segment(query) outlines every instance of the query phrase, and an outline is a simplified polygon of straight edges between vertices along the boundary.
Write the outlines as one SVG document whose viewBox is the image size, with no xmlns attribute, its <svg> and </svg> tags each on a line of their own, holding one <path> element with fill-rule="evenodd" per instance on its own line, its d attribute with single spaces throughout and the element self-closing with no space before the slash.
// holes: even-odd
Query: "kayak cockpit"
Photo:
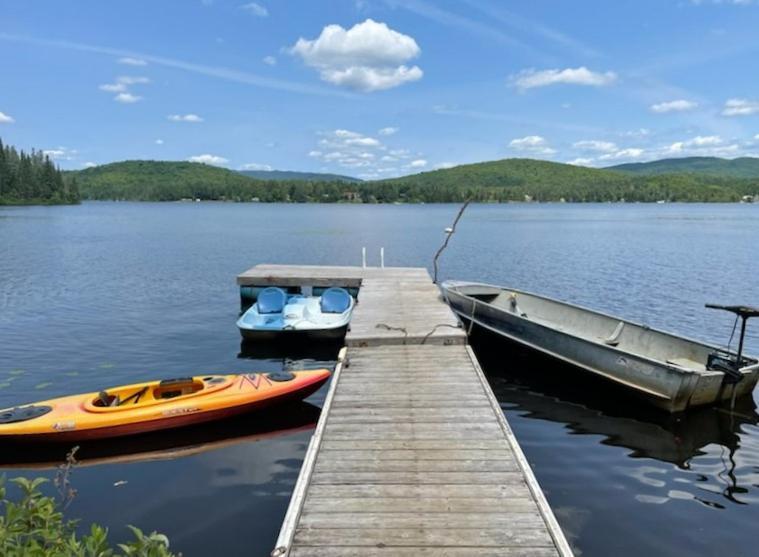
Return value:
<svg viewBox="0 0 759 557">
<path fill-rule="evenodd" d="M 214 392 L 221 390 L 231 385 L 233 377 L 217 375 L 171 379 L 148 383 L 131 385 L 101 391 L 84 403 L 84 410 L 91 412 L 110 412 L 156 405 L 182 398 L 189 398 Z"/>
</svg>

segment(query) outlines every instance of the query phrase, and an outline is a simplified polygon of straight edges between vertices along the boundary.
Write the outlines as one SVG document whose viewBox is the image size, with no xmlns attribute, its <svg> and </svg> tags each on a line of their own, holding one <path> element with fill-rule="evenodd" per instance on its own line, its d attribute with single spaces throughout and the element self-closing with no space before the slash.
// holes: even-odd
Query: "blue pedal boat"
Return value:
<svg viewBox="0 0 759 557">
<path fill-rule="evenodd" d="M 345 336 L 355 303 L 354 298 L 343 288 L 328 288 L 319 296 L 304 296 L 300 294 L 289 294 L 279 287 L 267 287 L 260 292 L 255 303 L 238 319 L 237 324 L 243 338 L 247 340 L 259 340 L 300 336 L 315 339 L 339 339 Z"/>
</svg>

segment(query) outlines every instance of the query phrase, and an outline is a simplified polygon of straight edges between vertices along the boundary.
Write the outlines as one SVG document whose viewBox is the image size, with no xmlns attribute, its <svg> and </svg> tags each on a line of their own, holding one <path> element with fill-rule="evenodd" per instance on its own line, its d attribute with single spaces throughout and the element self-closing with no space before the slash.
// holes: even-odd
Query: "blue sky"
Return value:
<svg viewBox="0 0 759 557">
<path fill-rule="evenodd" d="M 501 0 L 298 0 L 70 1 L 0 0 L 0 138 L 21 147 L 46 149 L 64 169 L 128 159 L 196 160 L 235 169 L 264 168 L 335 172 L 369 178 L 389 177 L 458 164 L 511 157 L 530 157 L 594 166 L 687 155 L 759 156 L 759 0 L 539 0 L 506 2 Z"/>
</svg>

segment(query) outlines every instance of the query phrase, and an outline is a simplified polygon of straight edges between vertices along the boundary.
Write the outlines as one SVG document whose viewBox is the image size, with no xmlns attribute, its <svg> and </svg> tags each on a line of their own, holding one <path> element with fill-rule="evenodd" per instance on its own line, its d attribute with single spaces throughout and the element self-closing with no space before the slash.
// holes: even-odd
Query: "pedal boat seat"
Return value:
<svg viewBox="0 0 759 557">
<path fill-rule="evenodd" d="M 287 301 L 287 294 L 283 289 L 276 287 L 267 287 L 260 292 L 257 299 L 257 309 L 259 314 L 281 314 L 283 311 Z"/>
<path fill-rule="evenodd" d="M 351 296 L 345 289 L 332 287 L 324 291 L 320 299 L 320 308 L 323 313 L 339 314 L 343 313 L 349 309 L 351 304 Z"/>
</svg>

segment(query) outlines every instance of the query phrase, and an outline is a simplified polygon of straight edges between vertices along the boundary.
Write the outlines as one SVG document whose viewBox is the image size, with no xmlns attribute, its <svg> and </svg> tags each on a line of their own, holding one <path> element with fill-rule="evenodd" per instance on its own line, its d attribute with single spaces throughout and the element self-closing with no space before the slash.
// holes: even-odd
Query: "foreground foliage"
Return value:
<svg viewBox="0 0 759 557">
<path fill-rule="evenodd" d="M 79 202 L 79 194 L 76 180 L 70 180 L 64 181 L 62 172 L 56 167 L 51 159 L 41 151 L 34 150 L 29 154 L 10 146 L 4 146 L 0 139 L 0 205 L 7 204 L 70 204 Z"/>
<path fill-rule="evenodd" d="M 39 488 L 47 480 L 43 478 L 30 479 L 16 478 L 10 481 L 21 489 L 21 498 L 17 502 L 9 501 L 4 478 L 0 478 L 0 555 L 7 557 L 106 557 L 121 555 L 131 557 L 170 557 L 169 544 L 167 537 L 154 532 L 147 535 L 135 527 L 129 526 L 135 538 L 113 550 L 108 541 L 108 530 L 93 523 L 88 534 L 76 536 L 76 521 L 65 519 L 61 507 L 55 499 L 44 495 Z"/>
<path fill-rule="evenodd" d="M 129 161 L 110 164 L 71 173 L 69 177 L 78 179 L 84 198 L 100 200 L 172 201 L 184 199 L 277 202 L 361 202 L 365 203 L 426 202 L 460 202 L 466 199 L 478 202 L 540 201 L 595 202 L 637 202 L 674 201 L 729 202 L 741 200 L 742 195 L 759 195 L 759 180 L 695 174 L 671 174 L 651 176 L 640 176 L 618 172 L 529 159 L 507 159 L 498 161 L 459 166 L 390 180 L 352 183 L 340 181 L 261 180 L 251 178 L 229 170 L 197 163 L 157 161 Z"/>
</svg>

